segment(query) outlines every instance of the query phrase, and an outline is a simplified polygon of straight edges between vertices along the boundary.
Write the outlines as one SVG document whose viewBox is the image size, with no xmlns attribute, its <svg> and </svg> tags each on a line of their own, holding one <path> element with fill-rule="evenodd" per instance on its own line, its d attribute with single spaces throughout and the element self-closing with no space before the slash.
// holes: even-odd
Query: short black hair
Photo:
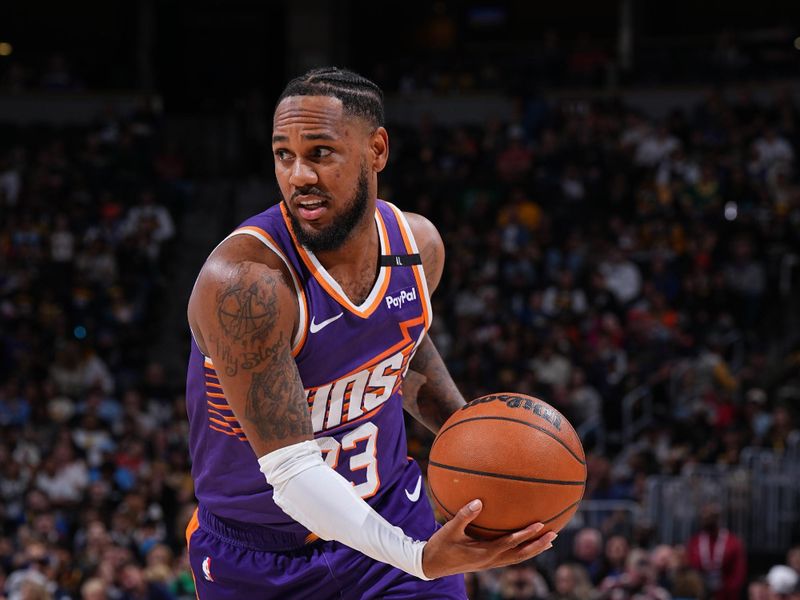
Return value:
<svg viewBox="0 0 800 600">
<path fill-rule="evenodd" d="M 293 79 L 287 84 L 276 103 L 276 107 L 285 98 L 291 96 L 332 96 L 341 100 L 345 113 L 362 118 L 375 127 L 384 126 L 384 118 L 383 92 L 378 85 L 366 78 L 352 71 L 335 67 L 324 67 L 313 69 L 300 76 Z"/>
</svg>

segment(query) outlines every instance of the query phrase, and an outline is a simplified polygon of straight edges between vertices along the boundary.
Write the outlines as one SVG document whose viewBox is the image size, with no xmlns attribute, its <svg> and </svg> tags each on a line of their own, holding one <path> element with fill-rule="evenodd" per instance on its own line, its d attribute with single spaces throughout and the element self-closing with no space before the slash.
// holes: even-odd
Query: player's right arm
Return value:
<svg viewBox="0 0 800 600">
<path fill-rule="evenodd" d="M 281 271 L 269 265 L 251 260 L 230 260 L 234 252 L 248 258 L 249 240 L 232 238 L 215 251 L 203 267 L 189 302 L 189 319 L 201 349 L 213 361 L 227 400 L 240 423 L 256 455 L 260 457 L 282 447 L 314 439 L 302 384 L 291 351 L 291 342 L 297 317 L 296 300 Z"/>
<path fill-rule="evenodd" d="M 273 501 L 292 518 L 325 540 L 335 539 L 371 557 L 424 579 L 494 567 L 524 560 L 545 550 L 550 542 L 548 534 L 537 540 L 531 539 L 542 529 L 540 524 L 490 542 L 473 540 L 463 530 L 481 511 L 464 508 L 427 542 L 410 539 L 399 527 L 391 525 L 354 492 L 354 486 L 326 464 L 315 441 L 303 387 L 290 349 L 299 310 L 286 273 L 276 264 L 263 264 L 263 248 L 257 248 L 243 235 L 221 244 L 204 265 L 189 302 L 189 321 L 199 347 L 213 361 L 227 401 L 246 434 L 268 483 L 273 487 Z"/>
</svg>

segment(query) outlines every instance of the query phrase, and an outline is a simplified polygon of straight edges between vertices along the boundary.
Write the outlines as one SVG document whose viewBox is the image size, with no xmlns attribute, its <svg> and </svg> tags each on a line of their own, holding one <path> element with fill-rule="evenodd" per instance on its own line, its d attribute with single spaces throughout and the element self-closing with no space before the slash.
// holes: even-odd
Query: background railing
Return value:
<svg viewBox="0 0 800 600">
<path fill-rule="evenodd" d="M 783 553 L 789 547 L 799 524 L 800 504 L 800 440 L 795 436 L 783 454 L 777 454 L 773 449 L 747 448 L 742 451 L 740 464 L 734 467 L 698 465 L 678 476 L 652 476 L 647 480 L 644 512 L 656 527 L 657 537 L 667 543 L 684 543 L 698 527 L 698 511 L 703 504 L 713 501 L 719 504 L 722 511 L 724 525 L 743 538 L 749 552 L 761 553 Z"/>
</svg>

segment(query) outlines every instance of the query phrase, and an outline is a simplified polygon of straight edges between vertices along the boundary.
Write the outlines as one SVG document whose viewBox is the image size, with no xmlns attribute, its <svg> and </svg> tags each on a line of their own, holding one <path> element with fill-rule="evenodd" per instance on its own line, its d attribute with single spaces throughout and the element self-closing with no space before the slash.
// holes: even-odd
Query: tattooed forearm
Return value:
<svg viewBox="0 0 800 600">
<path fill-rule="evenodd" d="M 246 263 L 239 266 L 224 288 L 219 293 L 217 299 L 217 316 L 222 330 L 229 339 L 247 348 L 264 341 L 272 330 L 276 322 L 278 310 L 276 288 L 277 284 L 275 278 L 264 278 L 254 281 L 250 274 L 250 265 Z"/>
<path fill-rule="evenodd" d="M 450 415 L 465 404 L 464 398 L 458 390 L 443 361 L 430 338 L 427 335 L 418 348 L 410 365 L 410 372 L 417 373 L 424 376 L 426 380 L 418 389 L 415 398 L 411 395 L 404 397 L 404 405 L 407 411 L 432 431 L 436 433 Z M 407 390 L 404 386 L 404 396 Z"/>
<path fill-rule="evenodd" d="M 245 409 L 245 417 L 253 426 L 263 440 L 268 441 L 284 440 L 296 436 L 313 434 L 306 401 L 302 394 L 297 394 L 298 390 L 302 390 L 302 385 L 287 343 L 282 334 L 276 342 L 262 349 L 263 360 L 267 364 L 264 370 L 254 373 L 247 397 Z"/>
</svg>

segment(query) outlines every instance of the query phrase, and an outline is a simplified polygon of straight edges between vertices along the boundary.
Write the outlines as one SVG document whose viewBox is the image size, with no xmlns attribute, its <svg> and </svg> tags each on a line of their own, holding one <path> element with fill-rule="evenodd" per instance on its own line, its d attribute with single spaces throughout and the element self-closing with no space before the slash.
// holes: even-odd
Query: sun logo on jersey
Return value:
<svg viewBox="0 0 800 600">
<path fill-rule="evenodd" d="M 211 574 L 211 558 L 207 555 L 202 562 L 202 570 L 204 578 L 208 581 L 213 582 L 214 580 Z"/>
</svg>

